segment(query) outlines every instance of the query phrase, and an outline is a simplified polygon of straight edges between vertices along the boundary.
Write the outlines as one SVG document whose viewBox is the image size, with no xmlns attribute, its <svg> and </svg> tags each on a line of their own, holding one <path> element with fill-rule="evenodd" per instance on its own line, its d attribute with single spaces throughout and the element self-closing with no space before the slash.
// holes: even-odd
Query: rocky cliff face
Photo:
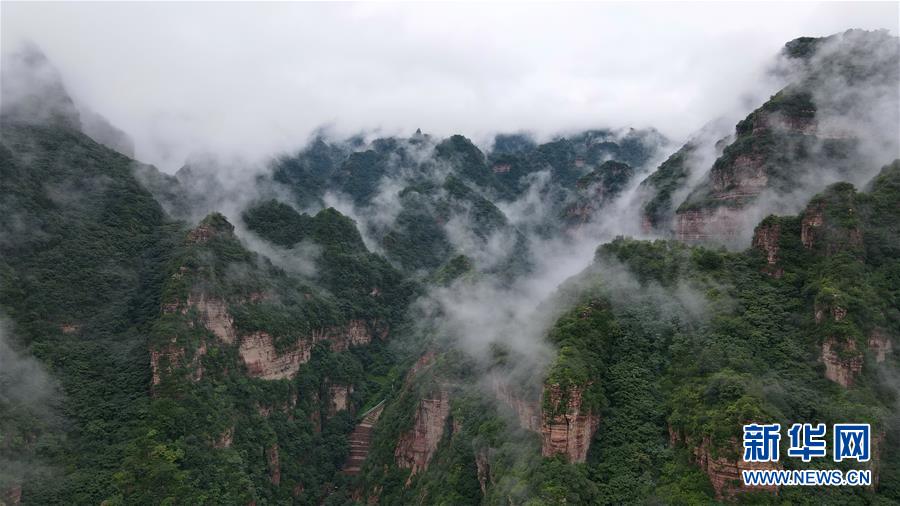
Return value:
<svg viewBox="0 0 900 506">
<path fill-rule="evenodd" d="M 491 381 L 491 386 L 496 398 L 512 409 L 516 415 L 522 428 L 539 433 L 541 432 L 541 421 L 542 415 L 540 399 L 534 400 L 528 400 L 519 395 L 503 381 L 499 378 L 494 377 Z"/>
<path fill-rule="evenodd" d="M 478 479 L 480 489 L 483 497 L 486 493 L 488 484 L 494 485 L 492 474 L 491 476 L 490 457 L 487 449 L 476 452 L 476 475 Z"/>
<path fill-rule="evenodd" d="M 701 242 L 715 240 L 731 240 L 737 237 L 741 229 L 743 216 L 739 210 L 725 207 L 720 208 L 696 209 L 681 212 L 677 214 L 676 229 L 675 235 L 677 240 L 689 242 Z"/>
<path fill-rule="evenodd" d="M 363 320 L 353 320 L 345 326 L 335 326 L 313 331 L 309 339 L 298 341 L 285 350 L 279 353 L 275 348 L 272 336 L 264 332 L 255 332 L 241 338 L 239 353 L 251 377 L 267 379 L 279 379 L 292 378 L 297 372 L 301 364 L 308 362 L 312 348 L 318 342 L 326 340 L 330 342 L 332 351 L 345 351 L 351 347 L 370 344 L 374 334 Z M 387 329 L 382 327 L 379 337 L 386 337 Z"/>
<path fill-rule="evenodd" d="M 856 210 L 853 202 L 846 202 L 835 203 L 835 212 L 845 215 L 843 221 L 851 223 L 832 223 L 827 214 L 825 201 L 820 200 L 809 205 L 803 215 L 801 223 L 801 242 L 806 249 L 818 251 L 829 256 L 836 254 L 842 251 L 851 251 L 860 249 L 864 243 L 861 229 L 852 223 L 855 219 Z"/>
<path fill-rule="evenodd" d="M 851 387 L 855 378 L 862 370 L 863 362 L 863 355 L 857 347 L 856 340 L 833 337 L 827 337 L 821 345 L 821 353 L 820 360 L 825 364 L 825 377 L 845 387 Z"/>
<path fill-rule="evenodd" d="M 566 455 L 570 462 L 584 462 L 594 435 L 599 426 L 600 416 L 583 408 L 583 396 L 584 388 L 574 387 L 564 390 L 557 385 L 548 385 L 539 400 L 529 400 L 525 398 L 504 382 L 498 378 L 493 378 L 490 383 L 496 398 L 511 408 L 516 415 L 522 428 L 533 431 L 541 435 L 542 447 L 542 455 L 546 457 L 562 454 Z M 549 399 L 544 403 L 543 395 L 549 395 Z"/>
<path fill-rule="evenodd" d="M 329 397 L 328 416 L 334 416 L 337 412 L 347 410 L 349 405 L 349 398 L 353 391 L 353 385 L 329 385 Z"/>
<path fill-rule="evenodd" d="M 825 377 L 845 387 L 849 387 L 853 385 L 856 378 L 862 370 L 865 360 L 864 352 L 859 347 L 856 340 L 852 338 L 827 337 L 823 342 L 821 348 L 820 361 L 825 365 Z M 874 358 L 876 363 L 882 362 L 893 352 L 893 344 L 888 335 L 879 329 L 875 329 L 870 334 L 866 342 L 867 348 Z M 842 318 L 845 313 L 838 313 Z"/>
<path fill-rule="evenodd" d="M 753 206 L 764 212 L 783 212 L 795 205 L 797 195 L 811 195 L 824 189 L 828 174 L 839 173 L 844 180 L 851 180 L 896 156 L 891 154 L 873 164 L 861 143 L 877 137 L 895 153 L 897 144 L 897 127 L 875 129 L 871 126 L 879 124 L 877 109 L 896 110 L 896 39 L 890 40 L 877 33 L 847 32 L 832 37 L 806 54 L 798 55 L 785 50 L 783 63 L 790 83 L 736 125 L 733 135 L 712 164 L 706 177 L 690 189 L 690 195 L 677 207 L 679 234 L 690 240 L 702 227 L 700 222 L 710 220 L 717 209 L 743 210 Z M 669 163 L 648 179 L 649 185 L 661 188 L 664 182 L 680 188 L 693 183 L 673 176 L 677 164 Z M 871 90 L 890 87 L 882 103 Z M 720 239 L 722 230 L 713 230 L 700 239 Z M 826 82 L 840 83 L 840 93 L 835 93 Z M 650 210 L 659 210 L 655 203 Z"/>
<path fill-rule="evenodd" d="M 728 169 L 718 170 L 711 172 L 710 179 L 712 186 L 712 196 L 719 201 L 741 201 L 753 198 L 759 195 L 769 182 L 769 177 L 765 167 L 765 157 L 758 153 L 749 153 L 736 156 Z"/>
<path fill-rule="evenodd" d="M 764 272 L 775 278 L 780 278 L 784 272 L 783 268 L 778 265 L 779 242 L 781 235 L 781 226 L 777 221 L 769 222 L 764 222 L 757 227 L 752 242 L 752 247 L 762 250 L 766 254 L 767 262 Z"/>
<path fill-rule="evenodd" d="M 801 241 L 806 249 L 812 249 L 814 245 L 815 231 L 824 224 L 824 212 L 821 206 L 809 206 L 804 213 L 801 223 Z"/>
<path fill-rule="evenodd" d="M 227 344 L 232 344 L 235 339 L 235 331 L 233 327 L 233 319 L 229 313 L 227 303 L 222 299 L 209 296 L 202 292 L 188 296 L 187 306 L 196 310 L 203 325 L 214 334 L 223 342 Z"/>
<path fill-rule="evenodd" d="M 312 343 L 305 341 L 301 341 L 282 353 L 278 353 L 275 348 L 272 336 L 264 332 L 255 332 L 242 338 L 239 349 L 239 354 L 245 365 L 249 376 L 259 378 L 271 380 L 291 378 L 295 375 L 301 365 L 309 360 L 312 347 Z"/>
<path fill-rule="evenodd" d="M 695 464 L 708 476 L 716 494 L 716 498 L 720 500 L 733 500 L 740 493 L 749 491 L 764 490 L 777 493 L 777 487 L 772 486 L 748 487 L 744 486 L 741 477 L 741 471 L 746 470 L 765 470 L 778 469 L 782 467 L 777 463 L 752 463 L 744 462 L 739 456 L 740 445 L 736 440 L 732 441 L 732 454 L 739 457 L 730 458 L 724 455 L 713 456 L 710 437 L 703 437 L 698 444 L 691 438 L 686 438 L 682 433 L 670 426 L 668 430 L 669 434 L 669 444 L 672 446 L 684 444 L 690 448 Z"/>
<path fill-rule="evenodd" d="M 343 326 L 335 326 L 312 330 L 310 338 L 314 343 L 327 340 L 331 343 L 331 349 L 334 351 L 345 351 L 351 347 L 370 344 L 374 334 L 381 338 L 385 338 L 388 333 L 387 327 L 377 322 L 370 327 L 365 321 L 356 319 Z"/>
<path fill-rule="evenodd" d="M 552 412 L 557 414 L 548 415 L 546 408 L 542 414 L 541 426 L 542 448 L 542 455 L 546 457 L 562 454 L 566 455 L 570 462 L 585 462 L 591 441 L 599 425 L 600 417 L 583 408 L 583 389 L 578 387 L 571 387 L 565 391 L 557 385 L 553 385 L 547 388 L 549 399 L 549 406 Z M 565 406 L 560 405 L 565 398 Z"/>
<path fill-rule="evenodd" d="M 401 435 L 395 450 L 395 457 L 398 467 L 410 469 L 410 478 L 420 472 L 426 470 L 445 432 L 448 418 L 450 413 L 450 395 L 446 389 L 440 389 L 431 397 L 422 399 L 416 411 L 413 428 Z"/>
<path fill-rule="evenodd" d="M 219 436 L 213 443 L 213 447 L 221 449 L 222 448 L 229 448 L 232 446 L 233 442 L 235 427 L 232 425 L 223 431 Z"/>
</svg>

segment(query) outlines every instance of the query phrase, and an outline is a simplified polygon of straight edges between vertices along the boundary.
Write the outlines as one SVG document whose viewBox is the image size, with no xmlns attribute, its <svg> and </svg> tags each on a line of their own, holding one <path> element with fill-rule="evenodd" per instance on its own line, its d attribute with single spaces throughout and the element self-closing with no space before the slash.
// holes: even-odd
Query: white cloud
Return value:
<svg viewBox="0 0 900 506">
<path fill-rule="evenodd" d="M 339 135 L 365 130 L 410 134 L 416 127 L 440 135 L 460 132 L 482 141 L 493 132 L 528 129 L 544 136 L 562 130 L 601 126 L 655 126 L 671 137 L 682 138 L 723 112 L 747 110 L 775 88 L 759 84 L 763 69 L 785 41 L 803 35 L 821 36 L 849 28 L 887 28 L 897 34 L 897 3 L 730 3 L 401 4 L 219 3 L 3 3 L 2 49 L 11 49 L 22 37 L 36 41 L 59 68 L 73 95 L 134 137 L 138 158 L 173 171 L 192 153 L 205 151 L 254 159 L 301 145 L 315 128 L 327 123 Z"/>
</svg>

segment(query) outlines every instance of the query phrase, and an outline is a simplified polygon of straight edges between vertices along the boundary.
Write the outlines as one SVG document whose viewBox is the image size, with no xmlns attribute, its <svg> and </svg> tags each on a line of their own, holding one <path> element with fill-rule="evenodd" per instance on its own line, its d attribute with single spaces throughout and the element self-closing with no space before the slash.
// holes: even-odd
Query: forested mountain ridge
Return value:
<svg viewBox="0 0 900 506">
<path fill-rule="evenodd" d="M 0 501 L 10 504 L 663 504 L 753 503 L 892 504 L 900 501 L 900 427 L 897 420 L 900 318 L 900 159 L 875 160 L 893 147 L 875 149 L 855 135 L 823 135 L 821 104 L 838 107 L 814 81 L 829 81 L 830 72 L 852 77 L 852 111 L 883 105 L 883 96 L 861 93 L 898 79 L 889 63 L 898 39 L 875 33 L 852 32 L 823 39 L 797 39 L 785 47 L 787 61 L 832 62 L 832 67 L 799 70 L 798 79 L 739 123 L 734 136 L 713 146 L 718 156 L 702 177 L 691 177 L 692 142 L 676 152 L 653 130 L 593 130 L 538 143 L 525 134 L 499 135 L 485 151 L 460 134 L 442 140 L 417 132 L 408 138 L 315 140 L 302 150 L 276 159 L 250 186 L 227 187 L 212 165 L 190 164 L 171 177 L 91 139 L 89 129 L 66 114 L 2 114 L 0 128 L 0 306 L 4 320 L 0 377 Z M 747 422 L 867 422 L 874 429 L 871 487 L 749 489 L 738 484 L 740 426 Z M 752 243 L 725 250 L 717 233 L 674 234 L 677 240 L 597 239 L 627 205 L 649 231 L 679 224 L 696 203 L 737 210 L 754 204 L 743 160 L 764 160 L 750 179 L 792 186 L 824 174 L 795 212 L 765 217 L 751 228 Z M 585 270 L 546 291 L 543 277 L 557 254 L 587 241 L 595 255 Z M 797 149 L 815 154 L 786 160 L 778 157 Z M 825 184 L 836 173 L 858 183 Z"/>
<path fill-rule="evenodd" d="M 786 213 L 796 212 L 804 202 L 831 182 L 848 180 L 860 185 L 873 176 L 897 149 L 900 119 L 896 86 L 900 79 L 900 50 L 896 38 L 887 33 L 849 30 L 843 33 L 821 38 L 800 38 L 787 43 L 781 53 L 781 72 L 786 76 L 787 84 L 767 101 L 737 124 L 732 134 L 722 139 L 707 139 L 706 144 L 714 144 L 715 157 L 711 167 L 693 167 L 699 146 L 697 140 L 687 143 L 641 184 L 652 195 L 644 205 L 644 227 L 671 232 L 679 240 L 700 241 L 712 238 L 721 241 L 741 235 L 753 223 L 771 212 Z M 697 181 L 690 181 L 689 173 L 707 169 Z M 679 201 L 672 201 L 673 193 L 678 193 Z"/>
</svg>

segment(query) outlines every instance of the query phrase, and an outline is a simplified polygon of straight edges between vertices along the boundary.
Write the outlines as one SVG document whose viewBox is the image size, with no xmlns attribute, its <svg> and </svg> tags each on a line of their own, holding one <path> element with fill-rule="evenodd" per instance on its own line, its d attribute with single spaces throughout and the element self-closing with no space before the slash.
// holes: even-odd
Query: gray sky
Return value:
<svg viewBox="0 0 900 506">
<path fill-rule="evenodd" d="M 851 28 L 898 30 L 898 3 L 524 3 L 391 4 L 235 3 L 1 3 L 2 49 L 6 52 L 25 36 L 37 43 L 60 70 L 72 95 L 130 134 L 136 142 L 137 157 L 173 172 L 189 154 L 207 151 L 252 159 L 301 146 L 315 128 L 325 125 L 338 135 L 377 130 L 384 134 L 409 134 L 417 128 L 439 135 L 462 133 L 482 143 L 496 131 L 528 130 L 542 136 L 585 127 L 654 127 L 678 141 L 717 116 L 744 114 L 777 87 L 761 75 L 784 42 L 801 35 L 820 36 Z"/>
</svg>

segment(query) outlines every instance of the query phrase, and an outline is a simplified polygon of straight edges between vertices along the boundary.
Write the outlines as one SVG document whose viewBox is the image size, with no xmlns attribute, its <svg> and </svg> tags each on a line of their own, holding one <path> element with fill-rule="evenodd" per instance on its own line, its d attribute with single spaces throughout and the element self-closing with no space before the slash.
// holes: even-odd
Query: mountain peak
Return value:
<svg viewBox="0 0 900 506">
<path fill-rule="evenodd" d="M 64 85 L 60 74 L 37 45 L 32 42 L 25 42 L 16 51 L 4 55 L 0 69 L 2 94 L 0 98 L 0 119 L 4 122 L 50 125 L 59 125 L 80 130 L 81 124 L 79 112 Z"/>
</svg>

